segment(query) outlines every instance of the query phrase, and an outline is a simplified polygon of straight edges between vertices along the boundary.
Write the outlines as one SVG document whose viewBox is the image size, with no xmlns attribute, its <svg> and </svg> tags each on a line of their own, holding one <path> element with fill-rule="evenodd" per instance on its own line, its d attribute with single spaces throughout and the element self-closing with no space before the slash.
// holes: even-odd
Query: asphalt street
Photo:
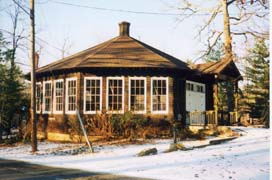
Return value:
<svg viewBox="0 0 272 180">
<path fill-rule="evenodd" d="M 134 177 L 122 176 L 109 174 L 105 174 L 93 172 L 84 171 L 73 169 L 59 168 L 39 165 L 27 163 L 22 161 L 8 160 L 4 159 L 0 159 L 0 180 L 18 180 L 16 179 L 25 180 L 60 180 L 64 179 L 83 180 L 148 180 L 146 179 L 138 178 Z"/>
</svg>

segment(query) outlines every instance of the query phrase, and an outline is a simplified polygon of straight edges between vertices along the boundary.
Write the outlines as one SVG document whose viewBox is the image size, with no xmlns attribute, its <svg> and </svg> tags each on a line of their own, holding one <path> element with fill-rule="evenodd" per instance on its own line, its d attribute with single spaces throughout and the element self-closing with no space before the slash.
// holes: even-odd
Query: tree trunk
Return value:
<svg viewBox="0 0 272 180">
<path fill-rule="evenodd" d="M 230 29 L 230 22 L 228 9 L 228 5 L 227 0 L 222 0 L 223 13 L 224 19 L 224 31 L 223 29 L 225 40 L 224 46 L 225 48 L 225 54 L 226 58 L 231 59 L 232 59 L 232 39 Z"/>
</svg>

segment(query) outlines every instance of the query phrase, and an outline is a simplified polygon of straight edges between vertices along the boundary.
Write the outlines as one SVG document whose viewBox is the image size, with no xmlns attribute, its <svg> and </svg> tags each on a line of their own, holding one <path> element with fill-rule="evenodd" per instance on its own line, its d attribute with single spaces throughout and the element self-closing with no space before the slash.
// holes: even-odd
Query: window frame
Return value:
<svg viewBox="0 0 272 180">
<path fill-rule="evenodd" d="M 125 89 L 125 81 L 124 76 L 119 76 L 117 77 L 113 76 L 109 76 L 111 77 L 107 77 L 106 82 L 106 109 L 107 113 L 116 114 L 123 114 L 124 112 L 124 99 L 125 95 L 124 97 Z M 112 111 L 108 109 L 109 103 L 109 90 L 108 92 L 109 85 L 109 81 L 112 80 L 122 80 L 122 108 L 121 112 L 120 110 L 114 110 Z"/>
<path fill-rule="evenodd" d="M 94 77 L 84 77 L 84 89 L 83 93 L 84 91 L 83 104 L 83 113 L 86 114 L 94 114 L 98 113 L 101 114 L 102 112 L 102 91 L 103 85 L 102 87 L 103 79 L 104 78 L 96 76 Z M 99 111 L 86 111 L 86 81 L 89 80 L 99 80 L 100 82 L 100 104 Z"/>
<path fill-rule="evenodd" d="M 44 81 L 43 84 L 43 101 L 42 106 L 43 114 L 51 114 L 52 110 L 52 102 L 53 104 L 52 99 L 52 87 L 53 89 L 52 84 L 52 80 L 47 80 L 49 81 Z M 46 99 L 45 92 L 45 88 L 46 88 L 45 84 L 47 84 L 50 83 L 51 84 L 51 88 L 50 92 L 51 90 L 50 101 L 50 111 L 46 111 L 45 109 L 46 105 L 45 97 Z"/>
<path fill-rule="evenodd" d="M 64 84 L 64 80 L 62 79 L 57 79 L 55 80 L 54 81 L 54 85 L 53 100 L 53 114 L 62 114 L 64 110 L 64 101 L 63 103 L 64 99 L 64 87 L 65 89 Z M 62 111 L 57 111 L 56 108 L 57 107 L 56 104 L 56 84 L 57 82 L 61 82 L 63 83 L 62 92 Z"/>
<path fill-rule="evenodd" d="M 68 114 L 76 114 L 76 109 L 77 107 L 75 107 L 75 110 L 71 111 L 72 110 L 68 110 L 68 104 L 69 106 L 68 101 L 69 99 L 68 94 L 68 85 L 69 83 L 67 82 L 72 81 L 76 81 L 76 85 L 75 89 L 76 87 L 75 100 L 75 105 L 77 106 L 77 90 L 78 92 L 77 87 L 77 79 L 76 77 L 72 77 L 70 78 L 66 78 L 65 81 L 65 87 L 66 85 L 65 89 L 66 87 L 65 91 L 66 89 L 65 98 L 65 113 Z"/>
<path fill-rule="evenodd" d="M 36 109 L 35 107 L 36 113 L 41 113 L 43 107 L 42 108 L 41 103 L 43 105 L 42 102 L 43 104 L 42 99 L 43 101 L 42 96 L 43 90 L 42 83 L 40 82 L 36 82 L 36 94 L 35 92 L 36 96 Z M 37 86 L 40 86 L 40 98 L 39 96 L 40 102 L 40 106 L 39 104 L 40 110 L 37 110 L 37 104 L 38 106 L 37 101 L 37 96 L 38 98 L 37 93 Z"/>
<path fill-rule="evenodd" d="M 151 113 L 154 114 L 168 114 L 169 108 L 169 84 L 168 77 L 151 77 L 151 84 L 150 88 L 151 92 Z M 166 82 L 166 109 L 164 110 L 153 110 L 153 94 L 154 96 L 153 91 L 153 80 L 165 80 Z"/>
<path fill-rule="evenodd" d="M 129 91 L 128 96 L 128 110 L 131 111 L 136 114 L 144 114 L 146 113 L 147 105 L 147 82 L 146 77 L 129 77 L 129 84 L 128 89 L 129 87 L 128 93 Z M 132 111 L 131 108 L 131 80 L 144 80 L 144 110 L 142 111 Z"/>
</svg>

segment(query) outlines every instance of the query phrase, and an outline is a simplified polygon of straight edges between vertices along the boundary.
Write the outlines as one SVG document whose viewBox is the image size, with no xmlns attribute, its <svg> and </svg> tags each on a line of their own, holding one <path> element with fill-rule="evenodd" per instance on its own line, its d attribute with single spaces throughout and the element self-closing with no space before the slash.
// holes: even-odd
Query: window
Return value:
<svg viewBox="0 0 272 180">
<path fill-rule="evenodd" d="M 69 78 L 67 79 L 66 80 L 66 113 L 69 114 L 75 114 L 76 112 L 76 97 L 77 93 L 76 95 L 77 89 L 76 78 Z"/>
<path fill-rule="evenodd" d="M 195 86 L 197 87 L 197 92 L 204 93 L 204 86 L 200 85 Z"/>
<path fill-rule="evenodd" d="M 52 96 L 52 86 L 51 81 L 45 81 L 43 87 L 43 89 L 44 93 L 43 91 L 44 96 L 43 105 L 43 113 L 49 113 L 51 112 Z"/>
<path fill-rule="evenodd" d="M 111 77 L 107 79 L 107 104 L 106 109 L 114 113 L 123 113 L 124 111 L 124 78 L 122 77 Z"/>
<path fill-rule="evenodd" d="M 140 77 L 132 77 L 130 78 L 129 79 L 129 110 L 130 110 L 136 113 L 145 113 L 146 111 L 146 78 Z"/>
<path fill-rule="evenodd" d="M 151 78 L 151 90 L 152 94 L 151 105 L 151 109 L 152 113 L 168 113 L 168 78 L 166 77 L 155 77 Z"/>
<path fill-rule="evenodd" d="M 42 87 L 40 82 L 36 83 L 36 111 L 38 114 L 41 110 L 41 94 L 42 88 L 41 90 Z"/>
<path fill-rule="evenodd" d="M 186 83 L 186 90 L 190 91 L 194 91 L 194 84 L 190 83 Z"/>
<path fill-rule="evenodd" d="M 54 83 L 54 98 L 53 109 L 55 114 L 58 114 L 63 112 L 63 89 L 64 87 L 63 80 L 61 79 L 57 80 L 55 80 Z"/>
<path fill-rule="evenodd" d="M 101 112 L 102 108 L 102 78 L 100 77 L 85 77 L 84 80 L 84 113 L 89 114 L 94 114 L 98 112 Z"/>
<path fill-rule="evenodd" d="M 201 83 L 189 81 L 187 81 L 186 84 L 186 90 L 188 91 L 192 91 L 200 93 L 205 93 L 205 85 Z"/>
</svg>

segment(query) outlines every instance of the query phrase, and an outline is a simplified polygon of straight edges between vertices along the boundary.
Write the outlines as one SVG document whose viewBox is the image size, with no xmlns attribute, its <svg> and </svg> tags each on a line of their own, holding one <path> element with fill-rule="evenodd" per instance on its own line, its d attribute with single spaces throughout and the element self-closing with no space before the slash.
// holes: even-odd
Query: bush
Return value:
<svg viewBox="0 0 272 180">
<path fill-rule="evenodd" d="M 150 117 L 146 117 L 141 114 L 134 114 L 130 111 L 128 111 L 123 114 L 108 114 L 105 112 L 91 117 L 85 118 L 86 123 L 86 127 L 88 134 L 100 135 L 109 138 L 114 138 L 118 137 L 134 139 L 140 137 L 144 138 L 158 137 L 161 133 L 165 133 L 170 134 L 170 123 L 166 120 L 154 121 L 153 123 Z"/>
<path fill-rule="evenodd" d="M 204 131 L 200 131 L 196 133 L 192 132 L 190 129 L 186 128 L 186 129 L 181 130 L 180 135 L 181 139 L 191 138 L 194 139 L 200 140 L 204 140 L 206 135 L 202 132 Z"/>
<path fill-rule="evenodd" d="M 70 136 L 71 139 L 81 143 L 82 142 L 83 134 L 80 124 L 78 120 L 79 119 L 68 119 L 68 132 Z M 75 139 L 76 135 L 79 138 Z"/>
</svg>

